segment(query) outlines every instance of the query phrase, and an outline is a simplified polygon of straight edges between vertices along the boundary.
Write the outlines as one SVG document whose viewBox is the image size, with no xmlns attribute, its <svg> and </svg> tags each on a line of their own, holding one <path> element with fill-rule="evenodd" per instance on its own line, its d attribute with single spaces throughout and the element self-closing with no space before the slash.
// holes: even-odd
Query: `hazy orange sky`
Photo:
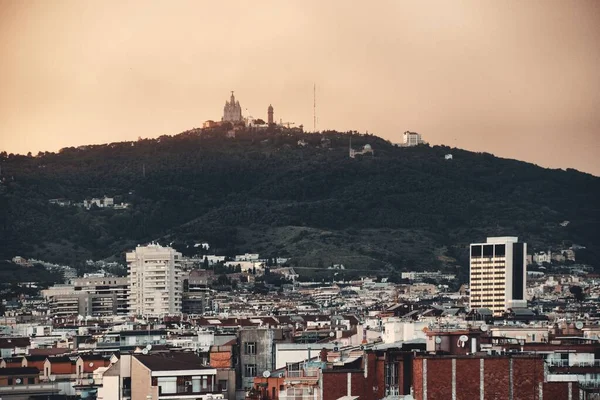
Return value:
<svg viewBox="0 0 600 400">
<path fill-rule="evenodd" d="M 303 124 L 312 131 L 313 83 L 317 83 L 317 129 L 369 131 L 398 143 L 404 130 L 419 131 L 430 144 L 443 144 L 529 161 L 547 167 L 574 168 L 600 176 L 600 1 L 527 0 L 519 1 L 305 1 L 168 1 L 0 0 L 0 150 L 22 153 L 95 143 L 102 143 L 180 133 L 210 119 L 220 119 L 229 91 L 234 89 L 244 111 L 266 119 L 266 106 L 273 103 L 276 118 Z"/>
</svg>

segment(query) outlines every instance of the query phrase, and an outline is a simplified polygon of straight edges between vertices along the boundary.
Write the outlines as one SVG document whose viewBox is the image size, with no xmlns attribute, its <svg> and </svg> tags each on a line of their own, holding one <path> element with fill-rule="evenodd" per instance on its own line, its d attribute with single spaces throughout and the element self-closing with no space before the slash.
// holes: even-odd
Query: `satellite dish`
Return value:
<svg viewBox="0 0 600 400">
<path fill-rule="evenodd" d="M 464 342 L 468 341 L 468 336 L 464 335 L 462 335 L 459 337 L 459 341 Z"/>
<path fill-rule="evenodd" d="M 576 328 L 578 329 L 582 329 L 584 327 L 584 323 L 581 321 L 577 321 L 575 325 Z"/>
<path fill-rule="evenodd" d="M 482 324 L 480 327 L 480 329 L 483 333 L 484 332 L 488 331 L 488 326 L 486 324 Z"/>
<path fill-rule="evenodd" d="M 16 381 L 17 384 L 19 384 L 23 381 L 19 378 L 17 378 Z"/>
<path fill-rule="evenodd" d="M 142 354 L 147 355 L 149 352 L 147 348 L 145 348 L 142 350 Z"/>
<path fill-rule="evenodd" d="M 334 337 L 335 333 L 334 335 L 334 332 L 330 332 L 329 335 L 330 337 Z"/>
<path fill-rule="evenodd" d="M 435 336 L 435 343 L 437 344 L 441 344 L 442 342 L 442 341 L 441 337 L 437 336 L 436 338 Z"/>
<path fill-rule="evenodd" d="M 337 346 L 333 348 L 334 353 L 335 352 L 338 352 L 339 350 L 339 349 Z"/>
<path fill-rule="evenodd" d="M 93 367 L 94 365 L 93 361 L 92 363 L 91 361 L 89 364 L 89 367 Z"/>
<path fill-rule="evenodd" d="M 263 377 L 265 378 L 269 378 L 271 376 L 271 372 L 267 370 L 265 370 L 262 374 Z"/>
<path fill-rule="evenodd" d="M 149 344 L 144 348 L 147 349 L 149 352 L 152 348 L 152 345 L 150 344 Z"/>
</svg>

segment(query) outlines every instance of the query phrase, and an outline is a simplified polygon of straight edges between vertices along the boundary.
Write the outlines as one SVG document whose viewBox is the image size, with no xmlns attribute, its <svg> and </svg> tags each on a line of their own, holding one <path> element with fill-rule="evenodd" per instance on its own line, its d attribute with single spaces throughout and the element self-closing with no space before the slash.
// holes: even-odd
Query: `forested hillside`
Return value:
<svg viewBox="0 0 600 400">
<path fill-rule="evenodd" d="M 238 132 L 235 139 L 226 138 L 224 130 L 196 131 L 159 139 L 62 149 L 59 153 L 41 153 L 36 156 L 0 155 L 2 171 L 0 192 L 0 257 L 19 255 L 76 264 L 90 258 L 122 257 L 124 251 L 151 240 L 160 240 L 191 253 L 195 242 L 208 241 L 215 251 L 225 254 L 250 251 L 267 255 L 292 257 L 296 266 L 321 268 L 337 262 L 354 269 L 390 271 L 448 268 L 465 264 L 467 243 L 484 240 L 486 235 L 517 235 L 527 241 L 532 249 L 544 249 L 549 245 L 574 243 L 587 247 L 577 253 L 580 260 L 599 266 L 600 242 L 600 178 L 572 170 L 548 170 L 527 163 L 444 147 L 399 148 L 376 136 L 331 132 L 311 134 L 279 130 Z M 132 204 L 127 210 L 63 207 L 49 203 L 49 199 L 64 198 L 76 202 L 105 195 Z M 354 149 L 370 143 L 376 154 L 348 158 L 350 135 Z M 451 152 L 452 161 L 443 157 Z M 299 139 L 308 144 L 300 147 Z"/>
</svg>

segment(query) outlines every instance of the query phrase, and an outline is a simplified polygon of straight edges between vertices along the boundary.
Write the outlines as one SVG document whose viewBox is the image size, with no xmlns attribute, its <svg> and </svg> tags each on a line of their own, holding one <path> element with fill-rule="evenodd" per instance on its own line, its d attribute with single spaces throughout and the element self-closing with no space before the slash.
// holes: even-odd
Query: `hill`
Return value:
<svg viewBox="0 0 600 400">
<path fill-rule="evenodd" d="M 76 264 L 90 258 L 122 257 L 124 252 L 137 244 L 159 239 L 189 254 L 196 250 L 193 243 L 208 241 L 215 251 L 227 254 L 250 251 L 273 256 L 292 257 L 295 265 L 306 272 L 340 262 L 350 269 L 389 272 L 410 269 L 455 269 L 464 277 L 468 244 L 491 235 L 516 235 L 530 243 L 530 249 L 545 249 L 549 246 L 573 243 L 587 247 L 577 254 L 581 260 L 600 267 L 600 178 L 573 170 L 549 170 L 527 163 L 443 146 L 400 148 L 376 136 L 334 132 L 307 134 L 292 130 L 238 131 L 235 138 L 226 138 L 226 129 L 192 131 L 153 139 L 63 149 L 57 153 L 41 153 L 36 156 L 0 154 L 3 182 L 0 186 L 0 257 L 25 256 Z M 132 205 L 124 210 L 66 207 L 50 204 L 48 199 L 63 198 L 76 202 L 106 195 Z M 376 154 L 348 158 L 348 144 L 351 136 L 354 149 L 370 143 Z M 454 159 L 444 159 L 449 152 Z"/>
</svg>

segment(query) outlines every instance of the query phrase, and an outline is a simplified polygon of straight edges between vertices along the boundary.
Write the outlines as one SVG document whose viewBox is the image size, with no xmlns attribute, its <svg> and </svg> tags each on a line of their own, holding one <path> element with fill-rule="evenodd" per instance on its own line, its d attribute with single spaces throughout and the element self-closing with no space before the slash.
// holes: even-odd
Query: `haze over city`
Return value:
<svg viewBox="0 0 600 400">
<path fill-rule="evenodd" d="M 518 1 L 405 2 L 389 1 L 349 5 L 345 2 L 192 2 L 85 2 L 67 1 L 2 1 L 0 9 L 0 150 L 19 153 L 57 150 L 64 147 L 175 134 L 221 116 L 223 104 L 233 89 L 245 113 L 266 119 L 267 105 L 274 104 L 276 120 L 292 121 L 310 131 L 313 126 L 313 83 L 317 88 L 317 129 L 369 131 L 397 143 L 406 129 L 423 134 L 431 144 L 443 144 L 532 162 L 549 168 L 574 168 L 599 176 L 600 78 L 597 72 L 600 61 L 600 2 Z"/>
</svg>

